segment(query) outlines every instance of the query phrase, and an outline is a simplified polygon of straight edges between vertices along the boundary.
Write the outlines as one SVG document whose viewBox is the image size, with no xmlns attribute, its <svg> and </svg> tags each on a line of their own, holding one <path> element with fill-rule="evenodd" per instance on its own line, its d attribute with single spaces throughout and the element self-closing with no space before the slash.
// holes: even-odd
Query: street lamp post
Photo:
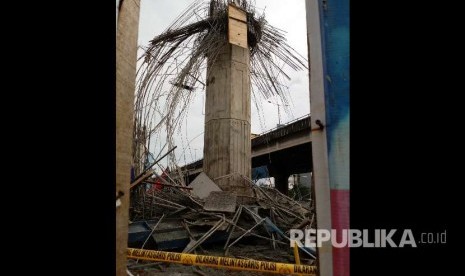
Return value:
<svg viewBox="0 0 465 276">
<path fill-rule="evenodd" d="M 281 106 L 280 104 L 273 102 L 269 100 L 268 101 L 268 102 L 273 104 L 277 105 L 278 109 L 278 125 L 281 125 L 280 120 L 280 106 Z M 283 106 L 289 106 L 287 105 L 281 105 Z"/>
</svg>

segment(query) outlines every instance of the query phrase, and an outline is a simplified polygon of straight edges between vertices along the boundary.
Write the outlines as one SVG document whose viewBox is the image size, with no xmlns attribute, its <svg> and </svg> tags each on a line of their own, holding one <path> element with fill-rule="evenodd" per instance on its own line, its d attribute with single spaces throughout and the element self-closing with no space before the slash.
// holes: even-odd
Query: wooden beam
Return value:
<svg viewBox="0 0 465 276">
<path fill-rule="evenodd" d="M 247 25 L 246 12 L 240 9 L 235 6 L 230 4 L 228 7 L 228 39 L 229 43 L 239 46 L 243 48 L 248 48 L 247 33 Z"/>
<path fill-rule="evenodd" d="M 136 180 L 132 183 L 131 182 L 130 189 L 132 189 L 146 180 L 146 179 L 154 174 L 154 172 L 155 171 L 152 170 L 148 171 L 142 176 Z"/>
<path fill-rule="evenodd" d="M 235 6 L 230 4 L 228 7 L 228 16 L 231 18 L 233 18 L 243 22 L 246 22 L 246 12 L 243 10 Z"/>
<path fill-rule="evenodd" d="M 116 159 L 116 195 L 120 195 L 116 210 L 116 237 L 115 241 L 116 247 L 116 276 L 126 276 L 127 260 L 126 254 L 128 235 L 129 201 L 130 176 L 132 153 L 133 111 L 136 71 L 137 49 L 137 43 L 139 23 L 139 14 L 140 0 L 133 0 L 129 1 L 120 1 L 119 13 L 117 11 L 116 50 Z"/>
</svg>

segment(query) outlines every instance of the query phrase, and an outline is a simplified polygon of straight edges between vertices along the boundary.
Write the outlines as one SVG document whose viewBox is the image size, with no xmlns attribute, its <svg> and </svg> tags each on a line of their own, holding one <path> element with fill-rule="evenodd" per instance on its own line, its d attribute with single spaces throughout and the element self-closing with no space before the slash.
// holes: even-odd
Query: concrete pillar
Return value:
<svg viewBox="0 0 465 276">
<path fill-rule="evenodd" d="M 249 184 L 239 176 L 242 175 L 251 178 L 251 126 L 250 122 L 251 114 L 250 91 L 249 50 L 226 42 L 215 62 L 209 66 L 206 94 L 204 146 L 204 154 L 203 171 L 212 179 L 231 174 L 235 174 L 231 177 L 215 180 L 221 189 L 234 192 L 239 196 L 252 196 L 252 191 Z"/>
<path fill-rule="evenodd" d="M 275 178 L 275 188 L 282 193 L 286 195 L 287 195 L 288 191 L 288 181 L 290 174 L 286 172 L 278 172 L 280 173 L 276 173 L 273 177 Z"/>
<path fill-rule="evenodd" d="M 120 198 L 121 204 L 116 209 L 116 274 L 121 276 L 126 275 L 126 254 L 128 234 L 129 194 L 131 161 L 133 118 L 133 109 L 135 85 L 137 46 L 137 42 L 139 23 L 139 0 L 128 0 L 119 2 L 122 4 L 119 11 L 117 22 L 116 49 L 116 194 L 123 194 Z"/>
<path fill-rule="evenodd" d="M 350 156 L 349 125 L 350 119 L 350 61 L 350 36 L 349 32 L 350 10 L 349 0 L 334 0 L 330 1 L 318 0 L 306 0 L 307 26 L 310 69 L 310 100 L 312 115 L 311 122 L 312 132 L 312 148 L 316 219 L 318 229 L 333 229 L 340 233 L 345 229 L 350 228 L 349 218 L 350 212 L 350 172 L 349 168 Z M 349 247 L 333 248 L 330 241 L 325 241 L 318 249 L 318 268 L 320 276 L 350 276 L 350 252 Z M 325 125 L 324 129 L 318 130 L 319 125 Z"/>
</svg>

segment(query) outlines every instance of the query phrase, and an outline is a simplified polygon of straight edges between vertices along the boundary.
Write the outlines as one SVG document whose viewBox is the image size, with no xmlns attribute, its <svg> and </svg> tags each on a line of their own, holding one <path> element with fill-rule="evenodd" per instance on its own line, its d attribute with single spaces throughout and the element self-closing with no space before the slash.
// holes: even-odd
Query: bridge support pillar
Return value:
<svg viewBox="0 0 465 276">
<path fill-rule="evenodd" d="M 225 42 L 219 55 L 215 60 L 209 60 L 209 68 L 207 72 L 207 80 L 205 113 L 204 152 L 203 171 L 224 191 L 229 191 L 239 196 L 253 196 L 251 185 L 242 176 L 251 178 L 251 126 L 250 122 L 251 114 L 250 91 L 249 49 L 241 47 Z"/>
<path fill-rule="evenodd" d="M 282 193 L 286 195 L 288 194 L 288 181 L 290 174 L 286 172 L 278 172 L 280 173 L 276 173 L 272 176 L 275 178 L 275 188 L 281 192 Z"/>
</svg>

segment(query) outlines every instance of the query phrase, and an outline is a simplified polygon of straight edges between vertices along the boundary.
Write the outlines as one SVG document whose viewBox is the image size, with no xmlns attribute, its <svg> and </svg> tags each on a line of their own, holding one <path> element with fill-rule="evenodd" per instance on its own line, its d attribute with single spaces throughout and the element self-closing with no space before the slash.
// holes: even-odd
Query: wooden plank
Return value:
<svg viewBox="0 0 465 276">
<path fill-rule="evenodd" d="M 130 185 L 130 189 L 132 189 L 136 186 L 143 182 L 149 177 L 152 175 L 153 175 L 154 171 L 152 170 L 151 170 L 147 172 L 141 177 L 132 183 Z"/>
<path fill-rule="evenodd" d="M 241 21 L 237 20 L 233 18 L 229 18 L 228 23 L 228 37 L 229 43 L 245 48 L 247 48 L 248 43 L 247 38 L 247 24 Z"/>
<path fill-rule="evenodd" d="M 243 10 L 235 6 L 230 4 L 228 7 L 228 16 L 231 18 L 237 19 L 237 20 L 245 22 L 247 21 L 246 16 L 246 12 Z"/>
<path fill-rule="evenodd" d="M 126 276 L 127 263 L 126 252 L 128 240 L 128 232 L 130 185 L 130 177 L 132 153 L 133 115 L 135 83 L 136 77 L 137 45 L 140 7 L 140 0 L 132 1 L 119 1 L 119 6 L 117 17 L 116 42 L 116 114 L 116 149 L 116 169 L 115 194 L 120 195 L 119 200 L 120 204 L 116 209 L 115 227 L 116 232 L 115 243 L 115 275 L 120 276 Z"/>
</svg>

